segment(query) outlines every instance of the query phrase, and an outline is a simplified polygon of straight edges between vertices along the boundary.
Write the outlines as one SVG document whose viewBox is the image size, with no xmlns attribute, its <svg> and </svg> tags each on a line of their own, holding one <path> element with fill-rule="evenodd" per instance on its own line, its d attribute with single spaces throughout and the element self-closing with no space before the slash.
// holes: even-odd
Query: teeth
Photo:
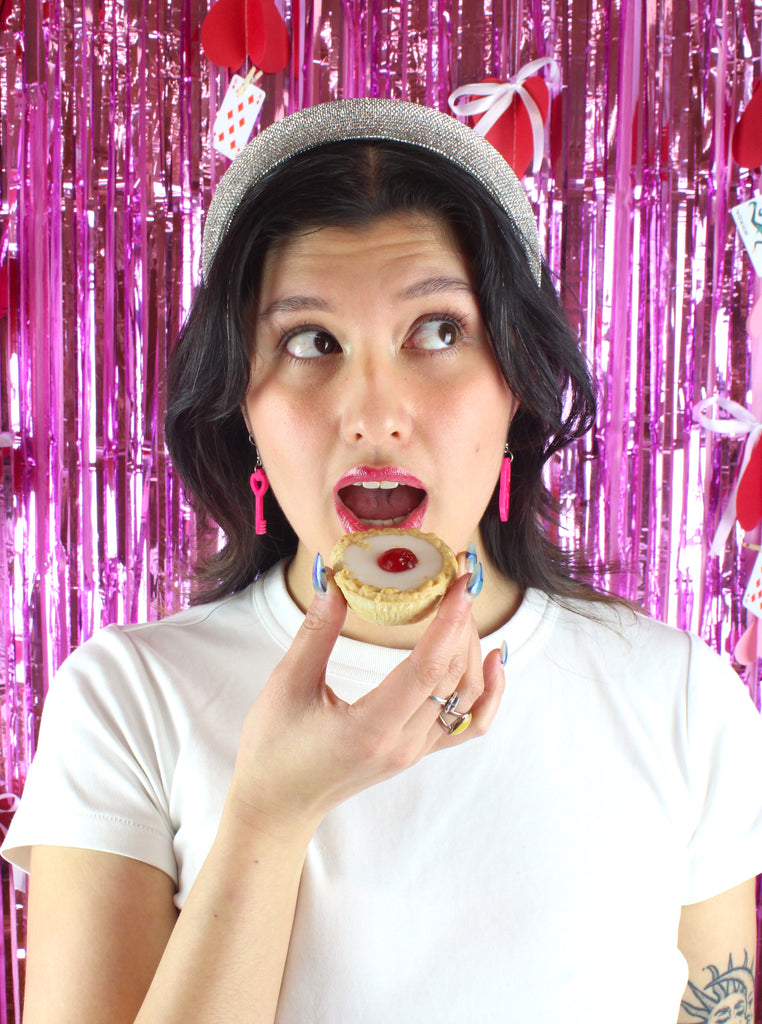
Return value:
<svg viewBox="0 0 762 1024">
<path fill-rule="evenodd" d="M 353 486 L 358 487 L 362 487 L 366 489 L 380 489 L 389 490 L 400 486 L 398 483 L 390 481 L 362 481 L 356 482 Z"/>
<path fill-rule="evenodd" d="M 391 519 L 382 520 L 362 519 L 361 522 L 366 526 L 375 528 L 394 527 L 399 526 L 406 520 L 405 515 Z"/>
</svg>

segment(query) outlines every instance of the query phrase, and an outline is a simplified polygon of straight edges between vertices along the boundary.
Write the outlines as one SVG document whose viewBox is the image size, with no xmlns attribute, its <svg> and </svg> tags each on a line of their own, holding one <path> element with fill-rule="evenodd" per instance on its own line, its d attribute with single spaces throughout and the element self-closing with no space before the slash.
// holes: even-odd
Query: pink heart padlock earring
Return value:
<svg viewBox="0 0 762 1024">
<path fill-rule="evenodd" d="M 263 468 L 260 456 L 253 436 L 249 433 L 249 440 L 256 452 L 256 462 L 254 471 L 250 477 L 250 485 L 255 497 L 255 531 L 257 535 L 266 535 L 266 521 L 264 517 L 264 496 L 269 488 L 269 481 Z"/>
</svg>

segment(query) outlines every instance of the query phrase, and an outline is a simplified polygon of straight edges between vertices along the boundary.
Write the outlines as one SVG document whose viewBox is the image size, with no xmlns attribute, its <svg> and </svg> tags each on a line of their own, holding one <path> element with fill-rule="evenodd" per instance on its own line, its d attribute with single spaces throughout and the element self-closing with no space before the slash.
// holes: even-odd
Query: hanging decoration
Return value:
<svg viewBox="0 0 762 1024">
<path fill-rule="evenodd" d="M 754 83 L 751 98 L 739 118 L 735 126 L 732 137 L 732 155 L 737 164 L 742 167 L 756 168 L 762 165 L 762 88 L 762 78 L 757 78 Z"/>
<path fill-rule="evenodd" d="M 248 57 L 254 67 L 266 74 L 282 71 L 288 63 L 290 47 L 287 25 L 273 0 L 216 0 L 203 22 L 201 30 L 201 43 L 206 56 L 213 63 L 234 71 L 241 67 Z"/>
<path fill-rule="evenodd" d="M 233 75 L 213 125 L 213 145 L 216 150 L 232 161 L 236 157 L 248 142 L 259 116 L 266 93 L 256 85 L 256 79 L 262 74 L 252 69 L 244 80 L 238 75 Z"/>
<path fill-rule="evenodd" d="M 265 98 L 265 92 L 256 83 L 263 75 L 282 71 L 288 63 L 290 48 L 287 25 L 272 0 L 217 0 L 204 20 L 201 31 L 201 42 L 207 58 L 214 63 L 233 71 L 243 65 L 248 57 L 252 65 L 245 78 L 233 75 L 214 121 L 212 130 L 213 146 L 221 154 L 232 161 L 249 141 Z"/>
<path fill-rule="evenodd" d="M 746 437 L 743 460 L 738 476 L 721 517 L 708 552 L 710 556 L 717 557 L 722 554 L 736 519 L 747 532 L 754 529 L 762 519 L 762 425 L 757 421 L 753 414 L 734 401 L 716 396 L 698 403 L 694 411 L 694 420 L 711 433 L 734 437 Z M 710 416 L 713 406 L 729 415 L 723 418 Z"/>
<path fill-rule="evenodd" d="M 453 114 L 463 117 L 501 153 L 519 177 L 523 177 L 531 164 L 533 175 L 540 170 L 545 148 L 545 125 L 548 118 L 551 93 L 557 94 L 560 88 L 560 72 L 557 64 L 552 58 L 541 58 L 530 62 L 505 83 L 493 78 L 457 87 L 449 96 L 448 102 Z M 548 73 L 547 82 L 537 73 L 546 68 Z"/>
</svg>

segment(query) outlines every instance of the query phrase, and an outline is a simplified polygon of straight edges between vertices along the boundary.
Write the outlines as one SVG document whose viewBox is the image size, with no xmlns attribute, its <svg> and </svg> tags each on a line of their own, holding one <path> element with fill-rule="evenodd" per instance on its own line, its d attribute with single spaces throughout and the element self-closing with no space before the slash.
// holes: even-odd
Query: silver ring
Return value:
<svg viewBox="0 0 762 1024">
<path fill-rule="evenodd" d="M 442 711 L 440 715 L 440 721 L 441 719 L 441 714 L 452 714 L 457 706 L 459 701 L 459 696 L 456 689 L 448 698 L 442 698 L 435 695 L 429 695 L 430 699 L 436 702 L 442 706 Z"/>
</svg>

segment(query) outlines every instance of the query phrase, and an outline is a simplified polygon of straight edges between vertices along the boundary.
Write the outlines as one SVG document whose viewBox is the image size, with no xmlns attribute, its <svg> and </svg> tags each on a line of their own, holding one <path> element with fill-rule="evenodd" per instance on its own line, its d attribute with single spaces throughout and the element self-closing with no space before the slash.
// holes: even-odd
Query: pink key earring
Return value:
<svg viewBox="0 0 762 1024">
<path fill-rule="evenodd" d="M 250 485 L 255 497 L 255 531 L 257 535 L 266 535 L 266 521 L 264 517 L 264 496 L 269 488 L 269 481 L 263 468 L 260 456 L 253 436 L 249 433 L 249 441 L 254 446 L 256 453 L 256 463 L 254 472 L 250 475 Z"/>
<path fill-rule="evenodd" d="M 505 443 L 504 455 L 501 468 L 499 490 L 499 514 L 501 522 L 506 522 L 508 519 L 510 504 L 511 467 L 513 456 L 509 448 L 508 443 Z"/>
</svg>

